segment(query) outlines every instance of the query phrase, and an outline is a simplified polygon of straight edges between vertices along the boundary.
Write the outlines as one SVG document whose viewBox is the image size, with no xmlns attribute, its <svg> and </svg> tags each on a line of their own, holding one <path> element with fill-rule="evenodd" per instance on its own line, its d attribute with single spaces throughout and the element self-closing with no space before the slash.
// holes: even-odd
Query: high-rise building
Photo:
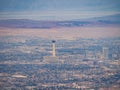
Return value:
<svg viewBox="0 0 120 90">
<path fill-rule="evenodd" d="M 103 59 L 108 59 L 108 48 L 104 47 L 103 46 L 102 51 Z"/>
</svg>

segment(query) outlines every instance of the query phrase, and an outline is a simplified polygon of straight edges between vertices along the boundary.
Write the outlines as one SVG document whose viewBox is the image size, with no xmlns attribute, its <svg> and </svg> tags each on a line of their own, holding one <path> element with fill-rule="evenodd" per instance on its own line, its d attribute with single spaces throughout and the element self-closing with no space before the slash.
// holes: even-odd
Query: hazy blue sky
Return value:
<svg viewBox="0 0 120 90">
<path fill-rule="evenodd" d="M 40 19 L 45 20 L 43 19 L 50 20 L 64 20 L 77 19 L 93 17 L 100 16 L 110 15 L 120 13 L 120 0 L 0 0 L 0 19 L 34 19 Z"/>
</svg>

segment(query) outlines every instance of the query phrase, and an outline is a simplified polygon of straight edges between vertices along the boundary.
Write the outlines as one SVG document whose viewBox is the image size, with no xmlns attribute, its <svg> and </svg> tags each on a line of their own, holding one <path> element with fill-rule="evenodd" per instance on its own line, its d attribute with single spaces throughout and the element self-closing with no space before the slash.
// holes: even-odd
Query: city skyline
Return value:
<svg viewBox="0 0 120 90">
<path fill-rule="evenodd" d="M 0 90 L 62 90 L 120 90 L 120 28 L 120 0 L 0 0 Z"/>
</svg>

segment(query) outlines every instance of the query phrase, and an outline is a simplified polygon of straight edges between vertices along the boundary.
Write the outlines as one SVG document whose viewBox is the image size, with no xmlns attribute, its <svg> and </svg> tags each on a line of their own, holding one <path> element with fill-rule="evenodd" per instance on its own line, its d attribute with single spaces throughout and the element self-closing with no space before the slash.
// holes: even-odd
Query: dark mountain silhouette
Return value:
<svg viewBox="0 0 120 90">
<path fill-rule="evenodd" d="M 95 25 L 99 26 L 103 26 L 116 25 L 120 25 L 120 14 L 118 14 L 114 15 L 101 17 L 97 17 L 89 19 L 83 20 L 79 20 L 63 21 L 46 21 L 36 20 L 20 19 L 12 19 L 4 20 L 0 20 L 0 27 L 16 28 L 52 28 L 67 27 L 76 27 L 91 26 L 97 26 Z"/>
</svg>

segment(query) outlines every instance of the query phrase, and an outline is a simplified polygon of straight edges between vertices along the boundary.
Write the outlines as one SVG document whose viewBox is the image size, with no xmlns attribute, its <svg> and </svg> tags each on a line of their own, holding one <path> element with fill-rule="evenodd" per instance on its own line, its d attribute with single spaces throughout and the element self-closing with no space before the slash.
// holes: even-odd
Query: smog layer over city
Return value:
<svg viewBox="0 0 120 90">
<path fill-rule="evenodd" d="M 0 0 L 0 90 L 120 90 L 120 0 Z"/>
</svg>

